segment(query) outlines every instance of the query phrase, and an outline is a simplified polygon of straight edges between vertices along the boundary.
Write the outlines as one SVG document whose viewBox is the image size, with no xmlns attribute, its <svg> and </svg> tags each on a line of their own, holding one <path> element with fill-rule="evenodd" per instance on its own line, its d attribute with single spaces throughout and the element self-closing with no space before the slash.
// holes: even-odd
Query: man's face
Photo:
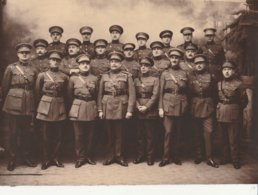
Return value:
<svg viewBox="0 0 258 195">
<path fill-rule="evenodd" d="M 142 74 L 145 74 L 149 72 L 150 68 L 151 68 L 149 64 L 141 64 L 141 65 L 140 69 Z"/>
<path fill-rule="evenodd" d="M 139 38 L 141 39 L 137 39 L 138 46 L 141 47 L 146 46 L 147 40 L 143 39 Z"/>
<path fill-rule="evenodd" d="M 68 54 L 71 55 L 75 55 L 79 53 L 80 49 L 78 46 L 74 45 L 69 45 L 68 48 Z"/>
<path fill-rule="evenodd" d="M 169 36 L 165 36 L 161 38 L 162 41 L 164 45 L 170 45 L 172 38 Z"/>
<path fill-rule="evenodd" d="M 19 61 L 24 62 L 28 62 L 31 56 L 31 52 L 29 51 L 20 51 L 22 52 L 17 52 L 17 55 L 19 59 Z"/>
<path fill-rule="evenodd" d="M 60 60 L 55 58 L 50 58 L 49 60 L 49 64 L 50 68 L 57 68 L 59 66 Z"/>
<path fill-rule="evenodd" d="M 162 48 L 156 47 L 157 48 L 153 48 L 152 51 L 153 56 L 156 57 L 160 56 L 164 53 L 163 52 Z"/>
<path fill-rule="evenodd" d="M 114 41 L 120 40 L 119 39 L 121 35 L 120 32 L 116 31 L 113 31 L 109 34 L 111 35 L 111 39 Z"/>
<path fill-rule="evenodd" d="M 206 35 L 205 37 L 207 42 L 213 42 L 215 37 L 214 35 Z"/>
<path fill-rule="evenodd" d="M 79 68 L 80 72 L 84 73 L 89 72 L 90 68 L 90 62 L 84 61 L 83 61 L 79 63 Z"/>
<path fill-rule="evenodd" d="M 225 79 L 226 78 L 227 79 L 232 77 L 233 76 L 235 72 L 232 68 L 226 67 L 222 69 L 222 73 Z"/>
<path fill-rule="evenodd" d="M 178 66 L 179 64 L 180 59 L 179 56 L 173 55 L 169 57 L 172 67 Z"/>
<path fill-rule="evenodd" d="M 111 59 L 110 62 L 110 69 L 112 70 L 116 70 L 121 69 L 122 64 L 120 60 L 115 59 Z"/>
<path fill-rule="evenodd" d="M 190 33 L 186 33 L 188 34 L 184 34 L 183 37 L 185 42 L 191 42 L 192 40 L 192 34 Z"/>
<path fill-rule="evenodd" d="M 206 63 L 204 62 L 199 62 L 195 64 L 194 67 L 197 72 L 199 72 L 203 71 L 206 65 Z"/>
<path fill-rule="evenodd" d="M 53 42 L 60 42 L 60 40 L 62 36 L 60 33 L 54 32 L 55 33 L 51 33 L 51 37 Z"/>
<path fill-rule="evenodd" d="M 193 59 L 196 53 L 196 51 L 194 50 L 187 50 L 186 49 L 185 54 L 186 59 L 191 60 Z"/>
<path fill-rule="evenodd" d="M 126 59 L 127 58 L 132 58 L 134 54 L 134 51 L 131 49 L 125 49 L 123 53 L 124 53 Z"/>
<path fill-rule="evenodd" d="M 98 56 L 99 55 L 103 55 L 106 51 L 106 47 L 104 46 L 97 46 L 95 49 L 95 50 Z"/>
<path fill-rule="evenodd" d="M 35 52 L 36 50 L 36 53 L 39 57 L 45 55 L 47 51 L 46 47 L 38 46 L 40 47 L 36 47 Z"/>
<path fill-rule="evenodd" d="M 80 36 L 82 36 L 83 41 L 87 42 L 90 41 L 91 37 L 91 33 L 84 33 Z"/>
</svg>

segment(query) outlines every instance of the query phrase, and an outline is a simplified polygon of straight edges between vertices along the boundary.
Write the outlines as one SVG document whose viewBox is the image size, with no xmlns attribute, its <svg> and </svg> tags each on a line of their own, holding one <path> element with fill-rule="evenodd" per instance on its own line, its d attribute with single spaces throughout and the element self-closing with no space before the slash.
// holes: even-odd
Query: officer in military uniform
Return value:
<svg viewBox="0 0 258 195">
<path fill-rule="evenodd" d="M 194 69 L 194 64 L 193 59 L 194 61 L 194 56 L 195 56 L 198 49 L 195 44 L 190 44 L 185 47 L 185 51 L 184 60 L 183 59 L 180 63 L 180 68 L 185 71 L 187 72 L 187 74 L 191 73 Z"/>
<path fill-rule="evenodd" d="M 36 165 L 30 160 L 31 156 L 30 152 L 31 148 L 30 141 L 31 143 L 31 126 L 33 121 L 35 109 L 34 100 L 34 89 L 36 77 L 36 71 L 32 67 L 30 60 L 32 45 L 25 43 L 21 43 L 15 46 L 17 54 L 19 61 L 12 64 L 8 65 L 5 71 L 2 82 L 3 97 L 5 99 L 3 107 L 3 111 L 8 114 L 9 121 L 8 126 L 9 133 L 8 148 L 9 160 L 7 168 L 9 171 L 13 171 L 15 169 L 17 160 L 17 155 L 21 153 L 22 161 L 28 166 L 33 167 Z"/>
<path fill-rule="evenodd" d="M 152 49 L 152 53 L 154 64 L 152 68 L 153 69 L 155 69 L 158 73 L 158 75 L 155 75 L 153 72 L 154 76 L 158 76 L 162 74 L 163 71 L 169 68 L 170 64 L 170 62 L 167 56 L 165 54 L 164 56 L 163 46 L 162 42 L 158 41 L 155 41 L 150 44 L 150 48 Z"/>
<path fill-rule="evenodd" d="M 141 163 L 145 160 L 147 156 L 147 165 L 154 165 L 154 136 L 155 138 L 154 132 L 156 124 L 158 117 L 158 109 L 159 87 L 159 78 L 150 75 L 150 70 L 154 63 L 152 59 L 148 57 L 144 58 L 140 59 L 141 71 L 141 76 L 135 79 L 134 82 L 136 90 L 136 116 L 138 120 L 137 131 L 137 140 L 138 146 L 137 153 L 137 157 L 134 161 L 135 164 Z M 144 155 L 146 150 L 147 155 Z"/>
<path fill-rule="evenodd" d="M 92 33 L 93 33 L 93 31 L 92 27 L 88 26 L 84 26 L 79 29 L 81 30 L 79 30 L 83 40 L 81 46 L 81 52 L 83 53 L 90 54 L 92 60 L 93 57 L 94 58 L 95 49 L 94 48 L 94 44 L 90 41 Z"/>
<path fill-rule="evenodd" d="M 73 75 L 74 74 L 78 74 L 79 72 L 79 67 L 78 69 L 79 64 L 76 62 L 76 58 L 80 53 L 80 48 L 81 44 L 80 40 L 79 40 L 75 38 L 71 38 L 66 41 L 66 47 L 69 55 L 62 59 L 61 66 L 60 64 L 59 70 L 69 76 Z"/>
<path fill-rule="evenodd" d="M 55 165 L 58 167 L 65 167 L 60 160 L 60 155 L 62 142 L 63 128 L 62 130 L 63 121 L 67 118 L 64 99 L 67 87 L 69 77 L 60 71 L 59 72 L 59 67 L 61 60 L 61 55 L 60 51 L 53 50 L 49 52 L 49 70 L 45 72 L 39 73 L 36 83 L 36 93 L 39 104 L 37 110 L 37 114 L 36 118 L 41 121 L 41 129 L 43 144 L 43 160 L 41 169 L 43 170 L 47 169 L 50 165 Z"/>
<path fill-rule="evenodd" d="M 69 114 L 69 118 L 73 123 L 75 142 L 75 148 L 76 156 L 77 160 L 75 164 L 75 168 L 79 168 L 86 162 L 90 164 L 94 165 L 96 164 L 92 159 L 92 154 L 93 138 L 95 127 L 95 123 L 98 115 L 97 108 L 97 94 L 98 78 L 90 73 L 90 55 L 83 54 L 78 56 L 76 60 L 79 64 L 79 75 L 73 76 L 70 78 L 68 86 L 68 93 L 70 101 L 72 104 Z M 87 142 L 85 143 L 85 135 L 87 135 Z M 85 146 L 86 143 L 88 144 Z"/>
<path fill-rule="evenodd" d="M 194 29 L 191 27 L 186 27 L 182 28 L 180 32 L 183 34 L 184 41 L 185 41 L 184 43 L 177 46 L 177 48 L 181 49 L 181 50 L 185 51 L 187 45 L 192 44 L 194 44 L 198 49 L 197 48 L 197 53 L 202 53 L 202 51 L 200 47 L 196 44 L 192 42 L 193 35 Z"/>
<path fill-rule="evenodd" d="M 107 51 L 109 52 L 114 50 L 118 50 L 123 51 L 122 46 L 123 48 L 123 45 L 119 40 L 121 36 L 123 33 L 123 28 L 121 26 L 117 25 L 114 25 L 110 26 L 109 30 L 111 37 L 111 41 L 112 42 L 108 43 L 107 47 Z"/>
<path fill-rule="evenodd" d="M 92 60 L 91 61 L 91 70 L 92 74 L 96 76 L 100 79 L 101 75 L 107 72 L 109 69 L 110 68 L 109 61 L 106 54 L 107 53 L 106 49 L 107 45 L 108 44 L 106 40 L 102 39 L 98 39 L 94 41 L 95 53 L 96 54 L 94 59 Z"/>
<path fill-rule="evenodd" d="M 223 148 L 222 154 L 222 158 L 220 164 L 222 165 L 226 164 L 230 162 L 230 156 L 235 169 L 240 169 L 241 166 L 239 156 L 239 141 L 240 121 L 242 120 L 241 116 L 243 108 L 245 108 L 247 104 L 247 96 L 245 91 L 242 86 L 242 82 L 237 79 L 235 72 L 236 67 L 235 63 L 230 61 L 226 61 L 222 66 L 222 70 L 223 80 L 218 82 L 218 96 L 219 101 L 217 105 L 216 118 L 217 118 L 218 126 L 221 130 L 223 143 L 222 144 Z"/>
<path fill-rule="evenodd" d="M 135 104 L 135 89 L 132 78 L 130 73 L 122 71 L 122 61 L 124 57 L 123 53 L 118 50 L 109 53 L 108 58 L 110 62 L 110 71 L 104 74 L 101 79 L 99 88 L 98 101 L 98 105 L 99 117 L 106 120 L 106 124 L 108 132 L 108 136 L 109 148 L 111 153 L 108 158 L 103 164 L 105 165 L 109 165 L 115 162 L 123 166 L 128 166 L 124 158 L 124 150 L 123 146 L 124 144 L 124 119 L 131 119 Z"/>
<path fill-rule="evenodd" d="M 160 32 L 159 36 L 162 42 L 164 47 L 163 48 L 164 53 L 167 53 L 169 50 L 170 49 L 173 47 L 170 45 L 172 40 L 173 32 L 169 30 L 165 30 L 161 32 Z"/>
<path fill-rule="evenodd" d="M 152 51 L 149 47 L 148 49 L 146 45 L 149 38 L 149 35 L 147 33 L 143 32 L 140 32 L 136 34 L 136 38 L 138 46 L 138 49 L 135 50 L 135 58 L 137 61 L 142 58 L 145 57 L 151 57 Z"/>
<path fill-rule="evenodd" d="M 123 45 L 123 52 L 125 57 L 122 63 L 122 69 L 132 74 L 133 79 L 139 76 L 140 70 L 140 66 L 138 62 L 134 59 L 134 54 L 135 44 L 131 43 L 127 43 Z"/>
<path fill-rule="evenodd" d="M 182 116 L 185 112 L 187 108 L 187 98 L 186 94 L 187 82 L 187 76 L 185 71 L 181 70 L 179 66 L 179 62 L 183 55 L 183 51 L 177 48 L 173 48 L 169 50 L 168 55 L 171 62 L 171 66 L 161 74 L 160 81 L 160 86 L 159 109 L 159 117 L 164 118 L 163 123 L 165 131 L 164 140 L 164 145 L 163 156 L 162 160 L 158 166 L 162 167 L 170 163 L 170 155 L 171 141 L 173 137 L 174 143 L 174 159 L 175 164 L 180 165 L 182 164 L 179 155 L 180 142 L 181 142 L 180 138 L 182 121 Z"/>
<path fill-rule="evenodd" d="M 43 72 L 48 70 L 48 59 L 47 52 L 48 42 L 46 40 L 42 39 L 36 39 L 33 44 L 37 55 L 32 61 L 32 64 L 38 73 Z"/>
<path fill-rule="evenodd" d="M 221 44 L 214 42 L 216 30 L 215 28 L 205 28 L 204 31 L 205 37 L 207 41 L 206 42 L 201 48 L 202 48 L 203 52 L 208 58 L 209 68 L 211 73 L 217 80 L 221 80 L 222 77 L 221 72 L 221 67 L 223 63 L 225 60 L 225 55 L 224 50 Z"/>
<path fill-rule="evenodd" d="M 48 49 L 48 51 L 53 50 L 57 50 L 63 53 L 64 54 L 66 54 L 66 47 L 65 43 L 61 42 L 62 35 L 64 31 L 62 27 L 58 26 L 53 26 L 49 28 L 49 31 L 52 41 L 53 42 L 49 43 L 47 51 Z"/>
<path fill-rule="evenodd" d="M 207 59 L 205 55 L 201 54 L 197 54 L 194 58 L 194 69 L 191 73 L 189 78 L 190 100 L 191 98 L 190 107 L 190 112 L 192 116 L 192 124 L 194 128 L 195 134 L 195 164 L 199 164 L 203 161 L 202 152 L 202 143 L 204 138 L 205 154 L 207 165 L 217 168 L 219 167 L 217 163 L 213 160 L 212 155 L 212 133 L 214 129 L 214 113 L 215 109 L 214 98 L 216 94 L 216 84 L 213 78 L 209 72 L 207 65 Z"/>
</svg>

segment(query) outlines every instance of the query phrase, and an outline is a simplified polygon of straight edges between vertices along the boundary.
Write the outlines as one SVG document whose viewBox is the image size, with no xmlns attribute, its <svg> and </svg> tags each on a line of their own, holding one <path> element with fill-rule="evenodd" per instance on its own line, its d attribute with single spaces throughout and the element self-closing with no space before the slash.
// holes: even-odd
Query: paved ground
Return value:
<svg viewBox="0 0 258 195">
<path fill-rule="evenodd" d="M 258 147 L 253 144 L 245 144 L 242 154 L 243 160 L 242 159 L 243 167 L 239 170 L 235 170 L 231 164 L 221 166 L 217 169 L 212 168 L 203 163 L 199 165 L 195 165 L 191 159 L 184 159 L 182 167 L 173 164 L 160 168 L 157 161 L 154 166 L 149 167 L 144 163 L 137 165 L 133 165 L 131 157 L 129 160 L 129 167 L 122 167 L 116 164 L 109 166 L 103 166 L 102 163 L 103 159 L 98 159 L 98 164 L 94 166 L 90 165 L 86 165 L 76 170 L 72 161 L 64 161 L 65 165 L 65 168 L 60 168 L 52 167 L 45 171 L 40 170 L 40 164 L 35 168 L 30 168 L 23 166 L 19 166 L 12 172 L 8 172 L 6 169 L 6 163 L 3 158 L 0 162 L 0 185 L 69 185 L 93 185 L 100 184 L 104 185 L 117 184 L 217 184 L 221 183 L 225 184 L 234 183 L 258 183 L 258 154 L 257 156 Z"/>
</svg>

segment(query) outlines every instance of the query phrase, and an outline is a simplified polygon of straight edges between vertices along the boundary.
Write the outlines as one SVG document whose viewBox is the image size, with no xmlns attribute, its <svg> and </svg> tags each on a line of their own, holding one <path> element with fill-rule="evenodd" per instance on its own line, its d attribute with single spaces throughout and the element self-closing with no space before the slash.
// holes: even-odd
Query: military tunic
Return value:
<svg viewBox="0 0 258 195">
<path fill-rule="evenodd" d="M 143 74 L 140 78 L 136 78 L 134 81 L 136 90 L 136 106 L 140 105 L 141 106 L 146 106 L 148 110 L 144 113 L 139 112 L 136 108 L 136 116 L 138 119 L 137 128 L 138 126 L 137 132 L 137 136 L 138 148 L 137 152 L 138 158 L 141 158 L 145 156 L 144 152 L 146 147 L 147 157 L 150 161 L 151 160 L 153 159 L 154 147 L 154 133 L 155 125 L 157 121 L 158 117 L 158 109 L 159 87 L 159 79 L 148 74 L 144 75 Z"/>
<path fill-rule="evenodd" d="M 66 44 L 62 42 L 58 42 L 58 43 L 53 42 L 49 44 L 47 49 L 48 51 L 55 50 L 59 51 L 60 52 L 65 55 L 66 53 Z"/>
<path fill-rule="evenodd" d="M 192 73 L 194 68 L 194 63 L 190 61 L 185 59 L 185 60 L 180 61 L 180 68 L 186 72 L 187 74 L 188 75 Z"/>
<path fill-rule="evenodd" d="M 122 49 L 123 45 L 123 44 L 118 41 L 113 41 L 110 43 L 108 43 L 107 48 L 107 52 L 113 51 L 116 50 L 123 51 L 123 47 Z"/>
<path fill-rule="evenodd" d="M 134 56 L 137 61 L 142 58 L 145 57 L 151 57 L 152 53 L 152 51 L 149 47 L 148 49 L 145 45 L 145 47 L 139 47 L 139 48 L 135 50 L 135 54 Z"/>
<path fill-rule="evenodd" d="M 169 160 L 170 156 L 171 140 L 171 135 L 173 131 L 174 137 L 173 135 L 174 143 L 174 158 L 178 158 L 179 154 L 179 148 L 181 140 L 180 135 L 181 137 L 182 115 L 187 111 L 187 98 L 186 94 L 187 82 L 187 76 L 185 72 L 179 68 L 174 69 L 170 68 L 166 70 L 161 74 L 160 83 L 160 91 L 159 104 L 159 108 L 164 110 L 164 119 L 163 123 L 165 131 L 163 160 Z"/>
<path fill-rule="evenodd" d="M 31 63 L 32 63 L 33 66 L 37 72 L 38 73 L 47 71 L 49 67 L 49 58 L 48 60 L 47 56 L 43 56 L 41 57 L 37 56 L 39 57 L 34 58 Z"/>
<path fill-rule="evenodd" d="M 78 69 L 79 71 L 79 65 L 76 61 L 76 59 L 77 55 L 75 56 L 68 56 L 62 59 L 61 63 L 59 68 L 61 72 L 65 73 L 66 75 L 70 76 L 70 70 L 73 69 Z"/>
<path fill-rule="evenodd" d="M 91 64 L 91 73 L 99 78 L 105 73 L 109 71 L 110 67 L 108 59 L 107 59 L 104 54 L 103 56 L 96 56 L 96 58 L 92 60 L 91 61 L 90 66 Z"/>
<path fill-rule="evenodd" d="M 173 48 L 172 46 L 168 45 L 165 46 L 165 44 L 163 49 L 164 53 L 166 53 L 167 54 L 170 49 Z"/>
<path fill-rule="evenodd" d="M 152 68 L 153 69 L 151 70 L 156 69 L 153 74 L 155 74 L 152 76 L 156 76 L 155 73 L 157 71 L 159 75 L 161 75 L 163 71 L 168 69 L 170 66 L 170 61 L 166 58 L 168 57 L 162 56 L 154 58 L 153 57 L 154 64 Z"/>
<path fill-rule="evenodd" d="M 132 78 L 134 79 L 139 76 L 140 72 L 140 67 L 139 63 L 132 58 L 133 59 L 125 59 L 122 63 L 122 69 L 132 74 Z"/>
<path fill-rule="evenodd" d="M 87 41 L 84 41 L 81 46 L 81 50 L 83 54 L 84 53 L 88 54 L 86 53 L 90 54 L 91 58 L 94 58 L 95 54 L 95 49 L 94 44 L 89 41 L 85 42 Z"/>
</svg>

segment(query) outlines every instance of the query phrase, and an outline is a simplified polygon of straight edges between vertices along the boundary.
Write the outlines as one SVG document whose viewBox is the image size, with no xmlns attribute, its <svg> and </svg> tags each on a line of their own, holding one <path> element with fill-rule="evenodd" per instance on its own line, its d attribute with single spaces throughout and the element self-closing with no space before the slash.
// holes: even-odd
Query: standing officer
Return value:
<svg viewBox="0 0 258 195">
<path fill-rule="evenodd" d="M 123 45 L 119 40 L 121 36 L 123 33 L 123 28 L 121 26 L 117 25 L 114 25 L 110 26 L 109 30 L 111 37 L 111 41 L 107 46 L 107 51 L 109 52 L 114 50 L 118 50 L 123 51 L 122 46 L 123 48 Z"/>
<path fill-rule="evenodd" d="M 151 43 L 150 47 L 152 50 L 152 54 L 154 63 L 153 68 L 154 69 L 158 72 L 158 75 L 155 76 L 157 76 L 161 75 L 164 70 L 168 69 L 170 65 L 170 61 L 169 61 L 167 56 L 165 54 L 164 56 L 163 46 L 162 42 L 156 41 L 155 41 Z"/>
<path fill-rule="evenodd" d="M 225 55 L 224 50 L 221 44 L 214 42 L 216 30 L 215 28 L 206 28 L 205 30 L 204 28 L 205 39 L 206 37 L 206 42 L 202 47 L 203 52 L 208 58 L 209 68 L 211 73 L 217 80 L 221 80 L 221 67 L 223 63 L 225 60 Z"/>
<path fill-rule="evenodd" d="M 195 44 L 190 44 L 185 47 L 185 51 L 184 60 L 180 62 L 180 68 L 188 73 L 188 74 L 193 71 L 194 67 L 194 57 L 196 54 L 198 48 L 197 48 Z"/>
<path fill-rule="evenodd" d="M 29 62 L 30 60 L 32 46 L 27 43 L 20 43 L 15 47 L 19 61 L 9 65 L 7 67 L 4 74 L 2 84 L 3 96 L 5 100 L 3 107 L 3 111 L 8 114 L 9 123 L 8 125 L 9 133 L 8 148 L 9 156 L 9 160 L 7 168 L 9 171 L 13 171 L 16 166 L 17 154 L 21 154 L 23 162 L 30 167 L 36 166 L 31 162 L 30 158 L 30 152 L 31 148 L 30 144 L 31 140 L 31 126 L 33 121 L 35 109 L 34 100 L 34 87 L 37 73 Z"/>
<path fill-rule="evenodd" d="M 77 160 L 75 164 L 75 168 L 79 168 L 86 162 L 90 164 L 94 165 L 96 164 L 92 159 L 92 147 L 94 139 L 95 122 L 98 116 L 96 103 L 97 99 L 97 86 L 98 78 L 90 73 L 90 55 L 83 54 L 78 56 L 76 60 L 79 64 L 79 75 L 73 76 L 70 78 L 68 86 L 68 91 L 70 102 L 72 102 L 72 106 L 69 113 L 69 118 L 73 123 L 74 132 L 75 140 L 75 149 Z M 85 147 L 85 135 L 87 135 L 87 144 Z"/>
<path fill-rule="evenodd" d="M 128 166 L 124 159 L 124 147 L 123 149 L 124 141 L 124 119 L 131 119 L 135 103 L 135 90 L 133 82 L 131 75 L 127 72 L 121 70 L 122 66 L 122 61 L 124 57 L 123 53 L 118 50 L 109 53 L 108 57 L 110 64 L 110 71 L 102 76 L 100 83 L 98 98 L 98 105 L 99 117 L 106 120 L 106 124 L 108 132 L 108 136 L 109 148 L 111 152 L 108 159 L 102 164 L 109 165 L 115 162 L 123 166 Z"/>
<path fill-rule="evenodd" d="M 147 155 L 147 165 L 154 165 L 154 132 L 158 116 L 158 109 L 159 87 L 159 78 L 150 75 L 150 70 L 154 63 L 152 59 L 148 57 L 144 58 L 140 59 L 141 71 L 141 76 L 135 79 L 134 81 L 136 89 L 136 109 L 137 107 L 136 115 L 138 119 L 137 140 L 138 144 L 137 157 L 134 161 L 135 164 L 142 163 L 145 159 L 145 150 Z"/>
<path fill-rule="evenodd" d="M 236 66 L 234 62 L 226 61 L 222 66 L 222 70 L 223 80 L 218 82 L 218 90 L 219 102 L 217 105 L 217 110 L 216 115 L 218 123 L 218 127 L 221 129 L 222 135 L 223 144 L 222 159 L 220 163 L 222 165 L 226 164 L 230 162 L 230 156 L 235 169 L 240 169 L 241 165 L 240 166 L 239 151 L 239 136 L 241 116 L 243 108 L 247 105 L 247 96 L 245 91 L 242 87 L 242 82 L 236 78 L 236 71 L 235 73 Z"/>
<path fill-rule="evenodd" d="M 123 45 L 123 52 L 125 57 L 123 63 L 122 61 L 123 66 L 122 68 L 126 71 L 132 74 L 133 79 L 139 76 L 140 70 L 140 66 L 138 62 L 134 59 L 134 54 L 135 44 L 131 43 L 127 43 Z"/>
<path fill-rule="evenodd" d="M 174 160 L 175 164 L 180 165 L 182 164 L 179 155 L 179 150 L 181 139 L 180 141 L 182 121 L 182 116 L 185 112 L 187 107 L 187 98 L 186 94 L 187 82 L 187 76 L 185 71 L 181 70 L 179 66 L 179 62 L 183 55 L 183 51 L 177 48 L 173 48 L 169 50 L 168 55 L 171 62 L 171 66 L 161 74 L 160 83 L 159 113 L 160 118 L 164 118 L 163 123 L 165 131 L 164 142 L 164 151 L 162 160 L 158 166 L 162 167 L 170 163 L 170 156 L 171 140 L 173 137 L 174 143 Z"/>
<path fill-rule="evenodd" d="M 40 100 L 37 110 L 37 114 L 36 118 L 41 121 L 41 129 L 43 144 L 43 160 L 41 169 L 44 170 L 48 168 L 49 166 L 54 165 L 58 167 L 65 167 L 60 160 L 60 156 L 62 140 L 63 131 L 62 127 L 62 123 L 66 118 L 66 114 L 64 98 L 67 86 L 68 80 L 68 76 L 63 73 L 59 71 L 59 67 L 61 60 L 61 55 L 63 54 L 58 51 L 52 50 L 54 51 L 49 51 L 49 70 L 45 72 L 39 73 L 36 83 L 36 89 L 37 99 Z"/>
<path fill-rule="evenodd" d="M 206 158 L 207 165 L 217 168 L 219 167 L 217 163 L 213 160 L 212 155 L 212 133 L 214 129 L 213 125 L 214 123 L 214 113 L 215 109 L 214 104 L 214 99 L 216 92 L 216 85 L 213 78 L 209 72 L 207 65 L 207 59 L 205 55 L 201 54 L 197 54 L 194 58 L 194 69 L 190 76 L 189 81 L 189 85 L 191 98 L 190 111 L 193 118 L 193 122 L 192 124 L 194 128 L 195 134 L 195 164 L 201 163 L 203 159 L 202 156 L 202 143 L 203 143 L 202 139 L 204 139 Z"/>
<path fill-rule="evenodd" d="M 173 47 L 170 45 L 172 40 L 173 32 L 169 30 L 165 30 L 161 32 L 160 32 L 159 36 L 162 42 L 164 47 L 163 48 L 164 53 L 167 53 L 169 50 L 170 49 Z"/>
<path fill-rule="evenodd" d="M 91 61 L 91 70 L 92 74 L 96 76 L 100 79 L 101 75 L 105 73 L 109 70 L 110 64 L 109 66 L 109 62 L 107 58 L 106 52 L 107 44 L 108 44 L 106 40 L 102 39 L 98 39 L 94 41 L 95 50 L 95 54 L 96 54 L 94 59 L 92 60 Z"/>
<path fill-rule="evenodd" d="M 42 39 L 36 39 L 33 44 L 37 55 L 37 57 L 32 60 L 32 64 L 38 73 L 43 72 L 48 70 L 48 59 L 47 52 L 48 42 L 46 40 Z"/>
<path fill-rule="evenodd" d="M 64 31 L 62 27 L 58 26 L 53 26 L 49 28 L 49 30 L 52 41 L 48 46 L 48 51 L 53 50 L 57 50 L 63 53 L 64 55 L 65 53 L 66 47 L 65 43 L 61 42 L 62 35 Z"/>
<path fill-rule="evenodd" d="M 75 38 L 71 38 L 66 41 L 66 46 L 68 53 L 68 57 L 67 55 L 64 59 L 63 57 L 59 70 L 60 68 L 60 71 L 70 76 L 74 74 L 78 74 L 79 72 L 78 63 L 76 62 L 76 58 L 80 53 L 80 48 L 81 44 L 80 40 L 79 40 Z"/>
<path fill-rule="evenodd" d="M 191 27 L 185 27 L 183 28 L 182 28 L 180 32 L 184 35 L 183 36 L 185 42 L 182 44 L 177 46 L 177 48 L 181 49 L 181 50 L 185 51 L 187 45 L 192 44 L 194 44 L 198 49 L 197 48 L 197 53 L 202 53 L 201 47 L 200 49 L 198 45 L 197 45 L 192 42 L 194 29 Z"/>
<path fill-rule="evenodd" d="M 79 30 L 82 37 L 83 41 L 81 45 L 81 47 L 82 53 L 86 53 L 90 54 L 91 58 L 91 60 L 94 56 L 94 44 L 90 41 L 92 33 L 93 33 L 93 31 L 92 27 L 88 26 L 84 26 L 79 29 L 81 30 Z"/>
<path fill-rule="evenodd" d="M 149 38 L 149 35 L 147 33 L 143 32 L 140 32 L 136 34 L 136 38 L 138 46 L 138 49 L 135 50 L 135 58 L 137 61 L 142 58 L 145 57 L 151 57 L 152 50 L 146 46 L 147 42 Z"/>
</svg>

